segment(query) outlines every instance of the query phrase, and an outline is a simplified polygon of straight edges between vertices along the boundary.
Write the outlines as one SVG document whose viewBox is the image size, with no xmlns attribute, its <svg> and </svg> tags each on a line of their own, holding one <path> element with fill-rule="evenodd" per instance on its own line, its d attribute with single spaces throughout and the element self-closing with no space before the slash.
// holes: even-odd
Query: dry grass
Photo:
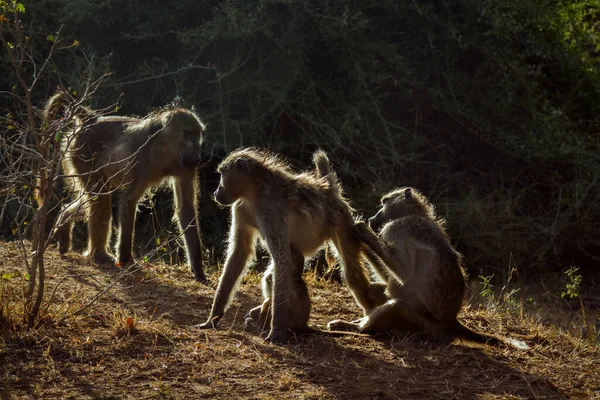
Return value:
<svg viewBox="0 0 600 400">
<path fill-rule="evenodd" d="M 533 348 L 528 352 L 456 342 L 449 346 L 438 346 L 410 338 L 329 337 L 324 335 L 304 335 L 285 347 L 269 346 L 253 332 L 244 332 L 242 317 L 251 306 L 258 304 L 260 295 L 257 275 L 247 276 L 220 331 L 202 331 L 191 328 L 195 323 L 203 322 L 209 310 L 217 276 L 212 276 L 212 287 L 195 284 L 187 267 L 148 265 L 126 279 L 78 316 L 72 316 L 72 312 L 85 304 L 116 274 L 117 270 L 89 265 L 78 255 L 62 258 L 51 250 L 48 254 L 49 293 L 64 276 L 69 275 L 56 292 L 54 305 L 44 313 L 45 325 L 35 330 L 19 331 L 6 317 L 6 312 L 18 313 L 18 305 L 7 301 L 7 293 L 14 299 L 19 292 L 21 279 L 17 277 L 2 281 L 4 320 L 0 319 L 0 398 L 185 398 L 286 399 L 509 399 L 600 398 L 600 354 L 598 346 L 556 327 L 544 325 L 529 317 L 517 318 L 506 312 L 467 308 L 461 318 L 468 325 L 486 332 L 516 337 L 532 336 L 527 341 Z M 314 306 L 312 325 L 322 327 L 332 318 L 356 318 L 360 312 L 345 288 L 333 283 L 324 283 L 309 275 L 308 279 Z M 0 245 L 0 275 L 20 271 L 20 263 L 14 242 Z"/>
</svg>

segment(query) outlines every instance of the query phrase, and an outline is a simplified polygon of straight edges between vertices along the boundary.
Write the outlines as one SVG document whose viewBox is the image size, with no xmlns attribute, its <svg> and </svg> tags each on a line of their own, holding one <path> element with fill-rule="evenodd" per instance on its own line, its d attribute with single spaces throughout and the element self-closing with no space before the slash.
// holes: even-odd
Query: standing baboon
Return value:
<svg viewBox="0 0 600 400">
<path fill-rule="evenodd" d="M 220 165 L 221 181 L 214 195 L 215 200 L 222 205 L 231 205 L 231 223 L 227 259 L 217 288 L 209 319 L 198 328 L 216 327 L 222 318 L 245 268 L 254 259 L 256 242 L 260 233 L 272 258 L 273 268 L 265 279 L 272 279 L 272 294 L 270 300 L 272 311 L 270 330 L 267 341 L 281 343 L 288 339 L 288 330 L 291 326 L 289 313 L 295 312 L 291 299 L 296 298 L 302 303 L 308 302 L 309 307 L 299 312 L 303 319 L 308 315 L 310 307 L 308 295 L 304 295 L 305 285 L 297 279 L 299 265 L 305 263 L 300 257 L 311 256 L 328 240 L 332 241 L 342 261 L 345 280 L 354 297 L 366 313 L 378 305 L 378 300 L 372 299 L 369 292 L 369 277 L 360 259 L 364 249 L 380 244 L 374 233 L 368 241 L 361 239 L 355 226 L 351 208 L 340 192 L 337 185 L 331 186 L 332 175 L 321 179 L 313 172 L 295 173 L 276 156 L 265 151 L 251 148 L 235 150 Z M 328 161 L 324 152 L 317 152 L 314 157 L 318 168 L 328 168 Z M 386 257 L 379 248 L 371 249 L 385 261 Z M 255 317 L 259 310 L 253 309 Z M 320 176 L 328 175 L 325 170 Z"/>
<path fill-rule="evenodd" d="M 445 221 L 437 216 L 431 203 L 416 189 L 407 187 L 395 190 L 382 197 L 382 207 L 375 216 L 369 219 L 369 226 L 379 232 L 379 237 L 390 247 L 387 251 L 393 259 L 393 264 L 397 268 L 391 276 L 389 270 L 380 264 L 375 255 L 367 254 L 368 259 L 387 285 L 374 284 L 387 294 L 388 302 L 372 310 L 368 315 L 354 322 L 331 321 L 327 328 L 338 331 L 342 330 L 366 333 L 388 333 L 392 332 L 424 334 L 435 340 L 448 343 L 457 337 L 477 342 L 495 344 L 504 343 L 520 348 L 528 348 L 525 343 L 512 339 L 502 339 L 473 331 L 460 323 L 456 317 L 462 307 L 466 286 L 461 261 L 462 256 L 452 247 L 445 228 Z M 363 235 L 369 235 L 370 229 L 363 224 L 357 224 L 356 229 Z"/>
<path fill-rule="evenodd" d="M 87 255 L 98 263 L 114 263 L 115 259 L 108 249 L 111 228 L 112 210 L 112 194 L 116 191 L 120 194 L 118 260 L 123 265 L 132 262 L 132 253 L 135 217 L 138 202 L 148 188 L 157 186 L 169 178 L 173 187 L 176 218 L 184 235 L 187 257 L 197 281 L 206 281 L 202 265 L 202 253 L 197 210 L 198 186 L 197 168 L 200 162 L 200 147 L 205 126 L 194 112 L 183 108 L 165 109 L 154 112 L 143 118 L 125 117 L 100 117 L 87 108 L 78 107 L 74 132 L 63 139 L 65 153 L 62 164 L 66 183 L 73 195 L 74 201 L 61 212 L 54 236 L 58 240 L 61 254 L 68 251 L 70 247 L 73 218 L 82 211 L 85 211 L 89 234 Z M 51 98 L 46 107 L 45 115 L 50 118 L 61 110 L 69 109 L 70 98 L 66 92 L 61 91 Z"/>
</svg>

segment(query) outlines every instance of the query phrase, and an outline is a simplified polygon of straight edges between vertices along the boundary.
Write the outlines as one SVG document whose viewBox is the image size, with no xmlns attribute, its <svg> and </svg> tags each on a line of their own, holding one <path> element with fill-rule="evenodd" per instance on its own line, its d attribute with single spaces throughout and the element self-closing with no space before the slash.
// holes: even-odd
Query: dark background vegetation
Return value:
<svg viewBox="0 0 600 400">
<path fill-rule="evenodd" d="M 217 209 L 208 196 L 217 185 L 216 163 L 228 152 L 240 146 L 266 146 L 287 156 L 298 169 L 308 167 L 312 151 L 320 147 L 328 152 L 356 208 L 366 215 L 374 212 L 383 193 L 399 185 L 413 185 L 424 191 L 448 220 L 450 235 L 475 272 L 504 273 L 510 264 L 529 276 L 542 269 L 558 272 L 574 263 L 586 271 L 598 270 L 600 258 L 600 209 L 597 205 L 600 195 L 599 122 L 600 92 L 598 30 L 600 2 L 591 0 L 380 0 L 316 1 L 218 0 L 194 1 L 130 0 L 76 1 L 38 0 L 29 4 L 23 18 L 30 22 L 37 57 L 44 58 L 48 35 L 60 29 L 79 43 L 54 58 L 56 74 L 49 74 L 35 101 L 41 106 L 61 82 L 77 91 L 82 69 L 89 59 L 100 72 L 108 64 L 113 72 L 90 106 L 105 107 L 120 99 L 119 114 L 144 114 L 179 97 L 187 107 L 193 106 L 208 125 L 203 151 L 201 221 L 205 242 L 219 256 L 227 224 L 227 211 Z M 138 220 L 138 247 L 153 246 L 152 236 L 161 226 L 172 230 L 170 194 L 160 193 L 154 198 L 154 208 L 144 207 Z M 0 56 L 2 91 L 14 86 L 16 80 L 4 56 Z M 3 238 L 13 237 L 9 217 L 0 228 Z M 11 112 L 9 98 L 0 97 L 2 112 Z"/>
</svg>

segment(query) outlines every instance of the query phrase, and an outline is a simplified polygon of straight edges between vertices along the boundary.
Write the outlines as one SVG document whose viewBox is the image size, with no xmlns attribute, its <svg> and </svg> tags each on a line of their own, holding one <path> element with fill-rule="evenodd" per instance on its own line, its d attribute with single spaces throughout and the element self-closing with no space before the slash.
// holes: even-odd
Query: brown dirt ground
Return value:
<svg viewBox="0 0 600 400">
<path fill-rule="evenodd" d="M 71 313 L 85 304 L 121 270 L 90 265 L 78 254 L 61 257 L 52 249 L 47 254 L 48 285 L 47 298 L 61 279 L 52 306 L 42 315 L 46 323 L 35 330 L 19 331 L 10 316 L 19 314 L 18 296 L 23 280 L 17 276 L 22 267 L 17 243 L 0 243 L 0 275 L 15 273 L 10 279 L 1 279 L 0 348 L 0 399 L 27 398 L 120 399 L 125 398 L 320 399 L 547 399 L 566 398 L 579 399 L 600 398 L 600 352 L 598 346 L 557 327 L 540 324 L 535 316 L 518 318 L 505 310 L 467 307 L 460 319 L 470 327 L 493 334 L 525 339 L 532 349 L 527 351 L 456 342 L 448 346 L 439 346 L 413 338 L 309 335 L 300 337 L 283 347 L 268 345 L 254 332 L 245 332 L 242 318 L 246 311 L 260 301 L 259 277 L 253 273 L 246 277 L 219 331 L 199 331 L 192 326 L 205 320 L 210 307 L 217 275 L 213 275 L 209 286 L 197 284 L 186 267 L 151 264 L 120 280 L 118 287 L 110 290 L 93 305 L 76 316 Z M 313 302 L 312 325 L 320 328 L 333 318 L 355 319 L 360 316 L 358 307 L 344 286 L 317 279 L 308 272 L 307 277 Z"/>
</svg>

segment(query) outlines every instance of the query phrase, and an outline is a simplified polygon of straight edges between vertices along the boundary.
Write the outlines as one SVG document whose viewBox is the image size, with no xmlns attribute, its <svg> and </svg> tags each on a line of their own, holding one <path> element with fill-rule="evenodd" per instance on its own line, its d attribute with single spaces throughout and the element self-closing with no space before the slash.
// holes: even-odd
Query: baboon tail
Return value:
<svg viewBox="0 0 600 400">
<path fill-rule="evenodd" d="M 336 192 L 340 193 L 340 188 L 338 179 L 336 173 L 332 170 L 329 158 L 328 157 L 325 152 L 321 150 L 317 150 L 313 156 L 313 162 L 314 162 L 317 174 L 317 177 L 321 178 L 326 177 L 330 185 L 330 189 Z"/>
<path fill-rule="evenodd" d="M 509 346 L 521 350 L 528 350 L 530 347 L 524 342 L 516 339 L 506 338 L 502 338 L 474 331 L 464 325 L 457 320 L 455 327 L 455 335 L 459 338 L 468 340 L 474 342 L 487 344 L 496 346 L 501 345 Z"/>
<path fill-rule="evenodd" d="M 331 172 L 331 167 L 329 158 L 323 150 L 317 150 L 313 155 L 313 161 L 315 165 L 317 172 L 318 177 L 324 177 Z"/>
</svg>

